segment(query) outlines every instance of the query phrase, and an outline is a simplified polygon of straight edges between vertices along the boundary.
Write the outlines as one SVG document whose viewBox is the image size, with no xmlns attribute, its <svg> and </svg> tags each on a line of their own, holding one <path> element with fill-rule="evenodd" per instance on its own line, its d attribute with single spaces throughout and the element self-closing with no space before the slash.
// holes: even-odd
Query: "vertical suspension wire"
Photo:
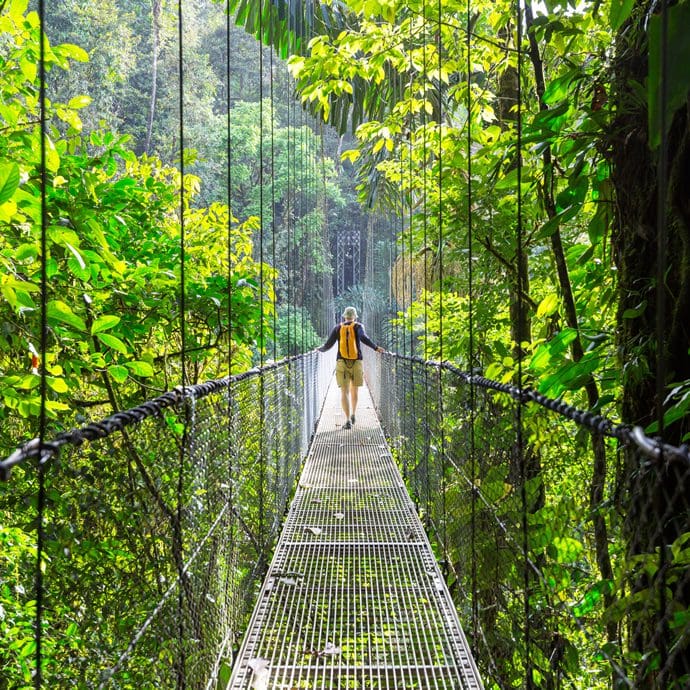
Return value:
<svg viewBox="0 0 690 690">
<path fill-rule="evenodd" d="M 409 268 L 409 259 L 406 255 L 405 209 L 405 195 L 404 166 L 401 147 L 399 167 L 400 182 L 399 189 L 399 239 L 400 247 L 399 278 L 398 282 L 401 290 L 403 309 L 399 320 L 403 355 L 412 353 L 407 351 L 408 340 L 406 335 L 407 315 L 411 306 L 411 297 L 407 292 L 407 272 Z M 396 73 L 395 77 L 393 103 L 402 100 L 402 74 Z M 406 401 L 404 398 L 403 403 L 403 413 L 407 418 Z"/>
<path fill-rule="evenodd" d="M 264 367 L 265 345 L 265 283 L 264 260 L 264 116 L 263 101 L 264 97 L 263 76 L 264 61 L 263 50 L 264 46 L 263 41 L 264 37 L 263 12 L 260 8 L 259 15 L 259 38 L 258 42 L 259 62 L 259 156 L 259 258 L 260 264 L 259 287 L 260 312 L 259 359 L 260 367 Z M 263 372 L 258 378 L 259 390 L 259 428 L 258 455 L 260 471 L 259 476 L 258 504 L 259 516 L 258 526 L 262 551 L 260 558 L 264 558 L 265 537 L 264 533 L 265 527 L 264 485 L 266 478 L 264 438 L 265 426 L 265 382 Z"/>
<path fill-rule="evenodd" d="M 427 138 L 427 114 L 426 105 L 428 86 L 427 42 L 427 9 L 426 0 L 422 0 L 422 19 L 423 23 L 422 40 L 423 49 L 422 58 L 422 81 L 424 85 L 423 96 L 425 103 L 422 109 L 422 120 L 423 178 L 422 182 L 423 188 L 422 206 L 423 212 L 423 233 L 424 255 L 423 261 L 425 293 L 423 307 L 424 352 L 423 354 L 425 362 L 429 360 L 429 300 L 430 296 L 429 275 L 429 265 L 428 260 L 429 252 L 428 200 L 427 187 L 428 183 L 427 168 L 428 163 Z M 429 429 L 430 410 L 429 399 L 430 386 L 429 377 L 429 368 L 424 366 L 424 407 L 425 431 L 424 454 L 424 477 L 425 483 L 424 492 L 427 523 L 430 513 L 430 498 L 431 492 L 429 468 L 429 450 L 431 443 Z"/>
<path fill-rule="evenodd" d="M 314 254 L 314 242 L 316 217 L 314 211 L 315 187 L 315 180 L 314 153 L 315 139 L 312 127 L 315 121 L 310 120 L 306 131 L 307 143 L 307 205 L 308 209 L 307 242 L 305 266 L 305 285 L 308 286 L 307 293 L 311 298 L 305 301 L 306 312 L 303 319 L 304 333 L 304 343 L 303 352 L 308 348 L 308 327 L 311 321 L 313 294 L 314 285 L 313 281 L 312 262 Z"/>
<path fill-rule="evenodd" d="M 264 248 L 264 125 L 264 98 L 263 75 L 264 62 L 263 49 L 263 20 L 261 11 L 259 17 L 259 34 L 258 47 L 259 53 L 258 66 L 259 116 L 259 153 L 258 157 L 259 171 L 259 277 L 260 320 L 259 333 L 259 358 L 260 366 L 264 366 L 265 344 L 265 326 L 264 321 L 265 313 L 264 309 L 265 293 Z"/>
<path fill-rule="evenodd" d="M 226 54 L 226 125 L 227 145 L 226 150 L 228 215 L 227 232 L 227 319 L 228 341 L 227 360 L 228 378 L 233 374 L 233 320 L 232 249 L 233 204 L 232 196 L 233 190 L 232 142 L 231 137 L 232 130 L 231 97 L 231 63 L 230 59 L 231 43 L 231 17 L 230 0 L 226 0 L 225 10 Z M 226 420 L 226 430 L 227 438 L 225 451 L 227 455 L 229 477 L 235 477 L 234 424 L 232 390 L 229 384 L 226 390 L 227 401 Z M 234 572 L 237 551 L 236 546 L 235 493 L 233 481 L 228 481 L 227 496 L 228 513 L 231 517 L 229 528 L 228 571 Z M 235 632 L 233 628 L 239 619 L 236 589 L 231 586 L 231 577 L 226 573 L 224 583 L 224 603 L 229 601 L 231 634 Z M 225 645 L 219 651 L 221 655 L 225 653 Z"/>
<path fill-rule="evenodd" d="M 426 0 L 422 1 L 422 19 L 423 23 L 422 44 L 423 48 L 422 57 L 422 68 L 423 76 L 422 81 L 424 86 L 423 97 L 425 104 L 421 111 L 422 125 L 422 138 L 423 160 L 422 171 L 423 175 L 422 186 L 423 232 L 423 246 L 424 296 L 423 311 L 424 335 L 424 350 L 423 357 L 426 362 L 429 358 L 428 336 L 429 332 L 429 311 L 428 307 L 429 293 L 428 228 L 427 167 L 428 156 L 427 151 L 427 114 L 426 105 L 428 81 L 427 48 L 426 23 Z"/>
<path fill-rule="evenodd" d="M 472 24 L 471 20 L 472 0 L 466 0 L 466 112 L 467 200 L 467 231 L 468 265 L 468 370 L 471 376 L 474 372 L 474 297 L 473 250 L 473 231 L 472 130 L 472 51 L 471 36 Z M 477 491 L 470 491 L 471 510 L 470 521 L 471 527 L 470 544 L 471 562 L 470 566 L 471 592 L 471 615 L 473 631 L 472 638 L 475 649 L 478 638 L 479 613 L 477 567 L 477 536 L 476 531 Z M 469 411 L 470 425 L 469 431 L 470 457 L 470 474 L 472 486 L 477 486 L 477 463 L 475 441 L 476 403 L 476 388 L 472 377 L 469 383 L 470 407 Z"/>
<path fill-rule="evenodd" d="M 181 385 L 184 399 L 187 380 L 186 365 L 186 329 L 185 316 L 186 312 L 185 249 L 185 202 L 184 179 L 185 175 L 184 152 L 185 135 L 184 120 L 184 37 L 183 0 L 178 0 L 178 78 L 179 94 L 178 103 L 180 158 L 180 196 L 179 200 L 180 230 L 179 256 L 180 266 L 180 276 L 179 295 L 181 347 L 180 352 L 180 371 Z M 184 561 L 182 530 L 183 506 L 183 491 L 185 476 L 184 468 L 188 438 L 188 409 L 185 404 L 185 420 L 180 447 L 177 492 L 175 544 L 177 555 L 180 584 L 178 588 L 178 661 L 177 688 L 182 689 L 186 687 L 184 636 L 185 632 L 184 617 L 184 587 L 182 586 Z"/>
<path fill-rule="evenodd" d="M 286 297 L 287 307 L 286 312 L 287 354 L 294 355 L 291 337 L 292 287 L 292 266 L 291 262 L 292 246 L 292 216 L 294 212 L 292 204 L 293 187 L 294 181 L 292 175 L 291 132 L 291 120 L 292 100 L 290 96 L 290 74 L 286 68 L 286 127 L 287 131 L 286 142 L 286 164 L 287 168 L 286 175 Z M 288 16 L 288 32 L 290 32 L 291 20 Z"/>
<path fill-rule="evenodd" d="M 444 238 L 443 167 L 443 83 L 440 77 L 442 70 L 442 51 L 443 47 L 442 38 L 442 6 L 443 0 L 438 0 L 437 4 L 438 16 L 438 30 L 436 39 L 438 78 L 438 223 L 438 254 L 439 276 L 439 363 L 444 361 L 444 301 L 443 297 L 444 285 L 444 273 L 443 269 L 444 253 Z M 447 470 L 444 404 L 443 370 L 439 367 L 438 374 L 439 416 L 440 432 L 442 487 L 442 514 L 443 518 L 441 538 L 444 557 L 444 571 L 447 576 L 448 547 L 447 538 L 446 494 L 447 490 L 446 477 Z"/>
<path fill-rule="evenodd" d="M 408 114 L 408 180 L 409 249 L 410 258 L 413 254 L 413 204 L 414 196 L 413 173 L 413 139 L 414 121 L 412 103 L 413 99 L 414 67 L 412 58 L 413 42 L 413 20 L 410 16 L 408 36 L 410 54 L 409 59 Z M 414 376 L 415 368 L 411 366 L 411 394 L 412 420 L 417 420 L 417 406 L 416 393 L 417 383 Z M 413 440 L 412 447 L 412 467 L 416 467 L 418 462 L 418 438 L 416 422 L 412 427 Z M 410 309 L 409 319 L 410 341 L 410 355 L 415 356 L 414 328 L 412 309 Z M 411 295 L 413 295 L 412 262 L 411 258 L 410 289 Z"/>
<path fill-rule="evenodd" d="M 524 315 L 524 307 L 523 297 L 526 287 L 524 244 L 522 184 L 523 163 L 522 156 L 522 129 L 523 107 L 522 80 L 523 58 L 523 29 L 521 0 L 516 0 L 516 6 L 517 96 L 516 131 L 517 204 L 516 211 L 516 227 L 517 299 L 517 385 L 521 390 L 523 383 L 523 354 L 522 345 L 526 335 L 523 331 Z M 525 457 L 522 403 L 519 399 L 516 403 L 516 435 L 521 491 L 523 569 L 524 603 L 525 685 L 528 690 L 534 687 L 531 654 L 531 608 L 529 600 L 530 582 L 530 568 L 528 550 L 528 512 L 526 482 L 527 478 L 526 458 Z"/>
<path fill-rule="evenodd" d="M 44 446 L 47 432 L 47 385 L 46 366 L 48 325 L 47 318 L 47 292 L 48 288 L 47 267 L 47 188 L 46 141 L 47 133 L 46 110 L 47 101 L 46 86 L 46 58 L 45 49 L 46 33 L 45 29 L 46 19 L 45 0 L 39 0 L 38 8 L 39 18 L 39 90 L 40 178 L 41 221 L 40 234 L 41 271 L 40 283 L 40 340 L 39 344 L 40 370 L 39 453 L 37 472 L 38 489 L 37 494 L 37 505 L 35 595 L 36 603 L 34 624 L 35 648 L 35 660 L 34 687 L 38 690 L 43 686 L 43 640 L 44 584 L 42 564 L 45 540 L 46 481 L 46 462 L 49 457 Z"/>
<path fill-rule="evenodd" d="M 657 219 L 656 324 L 655 324 L 657 347 L 656 376 L 656 416 L 659 435 L 663 437 L 664 429 L 664 411 L 667 347 L 665 328 L 667 304 L 666 295 L 667 245 L 668 238 L 667 217 L 668 171 L 668 140 L 666 107 L 668 100 L 668 0 L 661 0 L 661 32 L 660 79 L 659 118 L 661 133 L 658 168 L 659 172 L 657 187 Z M 665 546 L 662 542 L 659 552 L 659 602 L 662 630 L 660 635 L 659 652 L 662 670 L 666 668 L 669 654 L 667 642 L 669 635 L 669 628 L 667 610 L 667 555 Z M 659 458 L 659 466 L 663 466 L 663 457 Z"/>
<path fill-rule="evenodd" d="M 329 254 L 329 243 L 330 225 L 328 221 L 328 205 L 327 184 L 325 146 L 325 140 L 323 128 L 323 122 L 320 122 L 320 153 L 321 175 L 321 186 L 322 204 L 321 208 L 322 216 L 321 244 L 320 249 L 326 258 Z M 322 275 L 323 305 L 320 311 L 320 325 L 318 333 L 321 337 L 325 336 L 328 332 L 329 319 L 327 318 L 332 300 L 332 289 L 328 288 L 330 277 L 326 270 Z"/>
<path fill-rule="evenodd" d="M 228 326 L 228 343 L 227 362 L 228 376 L 232 376 L 232 355 L 233 311 L 232 299 L 233 295 L 232 278 L 232 240 L 233 206 L 232 195 L 233 181 L 231 133 L 232 129 L 231 98 L 231 68 L 230 57 L 231 43 L 230 39 L 231 29 L 231 18 L 230 0 L 226 0 L 225 10 L 226 18 L 225 30 L 226 34 L 226 71 L 225 75 L 226 85 L 226 133 L 227 137 L 226 154 L 227 193 L 228 212 L 227 233 L 227 309 L 226 314 Z"/>
<path fill-rule="evenodd" d="M 297 131 L 296 127 L 297 117 L 297 104 L 295 98 L 291 102 L 292 119 L 291 156 L 290 166 L 292 179 L 291 206 L 291 226 L 292 232 L 289 241 L 289 249 L 292 260 L 292 279 L 290 301 L 290 308 L 292 312 L 292 341 L 295 354 L 298 350 L 296 319 L 297 319 L 296 294 L 297 287 L 296 270 L 298 263 L 296 259 L 296 224 L 298 215 L 297 202 L 297 189 L 298 185 L 296 161 L 297 151 Z"/>
<path fill-rule="evenodd" d="M 395 352 L 399 352 L 399 326 L 396 322 L 398 315 L 399 308 L 397 284 L 398 266 L 397 262 L 398 256 L 398 248 L 396 222 L 391 219 L 390 224 L 391 238 L 389 252 L 390 277 L 391 289 L 391 311 L 394 320 L 391 329 L 392 348 Z"/>
<path fill-rule="evenodd" d="M 305 126 L 304 109 L 300 108 L 300 166 L 299 170 L 300 180 L 300 188 L 299 217 L 301 226 L 300 230 L 301 252 L 302 256 L 298 256 L 298 263 L 301 267 L 302 271 L 300 309 L 300 352 L 304 352 L 305 348 L 304 327 L 306 262 L 305 259 L 306 232 L 305 209 L 306 205 L 305 184 Z"/>
<path fill-rule="evenodd" d="M 666 366 L 666 336 L 664 327 L 666 322 L 666 293 L 665 288 L 666 280 L 668 231 L 667 226 L 668 160 L 668 142 L 666 106 L 668 98 L 668 0 L 661 0 L 661 34 L 660 79 L 659 118 L 661 133 L 658 168 L 659 174 L 657 189 L 657 247 L 656 336 L 657 340 L 656 411 L 659 433 L 663 436 L 664 426 L 664 409 Z"/>
<path fill-rule="evenodd" d="M 413 200 L 414 196 L 412 155 L 413 149 L 412 135 L 414 123 L 411 104 L 412 105 L 413 66 L 411 53 L 409 62 L 410 76 L 408 98 L 410 105 L 408 116 L 408 144 L 407 148 L 408 162 L 408 166 L 407 173 L 408 175 L 407 198 L 409 231 L 408 249 L 410 257 L 410 274 L 409 278 L 410 290 L 410 300 L 411 306 L 415 297 L 414 268 L 413 258 L 414 254 L 413 229 Z M 415 351 L 413 313 L 413 310 L 410 308 L 408 316 L 409 341 L 410 355 L 414 355 Z M 412 23 L 410 22 L 409 32 L 410 30 L 410 50 L 412 45 Z"/>
<path fill-rule="evenodd" d="M 275 362 L 277 358 L 277 336 L 278 332 L 277 325 L 277 300 L 276 296 L 277 276 L 276 249 L 276 232 L 277 226 L 275 216 L 276 205 L 275 200 L 275 119 L 274 96 L 274 81 L 273 74 L 274 66 L 273 49 L 272 45 L 269 53 L 270 85 L 270 148 L 271 152 L 270 156 L 271 174 L 271 241 L 272 263 L 274 273 L 273 282 L 274 290 L 273 317 L 272 358 Z"/>
</svg>

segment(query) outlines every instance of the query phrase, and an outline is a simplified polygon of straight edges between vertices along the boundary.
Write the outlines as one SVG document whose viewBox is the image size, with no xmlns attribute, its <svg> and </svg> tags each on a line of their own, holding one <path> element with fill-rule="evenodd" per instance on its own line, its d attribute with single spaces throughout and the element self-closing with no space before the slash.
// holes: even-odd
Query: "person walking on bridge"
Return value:
<svg viewBox="0 0 690 690">
<path fill-rule="evenodd" d="M 357 321 L 357 312 L 355 307 L 349 306 L 344 309 L 342 316 L 342 322 L 334 327 L 325 343 L 317 350 L 324 352 L 331 348 L 337 341 L 338 347 L 336 366 L 336 381 L 341 390 L 341 403 L 345 418 L 344 429 L 351 429 L 356 420 L 355 414 L 358 400 L 358 388 L 363 385 L 362 353 L 362 343 L 380 353 L 385 351 L 383 347 L 378 346 L 367 336 L 363 325 Z"/>
</svg>

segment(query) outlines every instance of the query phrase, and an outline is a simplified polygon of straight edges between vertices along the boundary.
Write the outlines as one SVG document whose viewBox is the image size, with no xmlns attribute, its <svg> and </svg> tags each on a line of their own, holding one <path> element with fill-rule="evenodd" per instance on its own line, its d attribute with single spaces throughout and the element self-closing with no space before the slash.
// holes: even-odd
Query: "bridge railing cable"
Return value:
<svg viewBox="0 0 690 690">
<path fill-rule="evenodd" d="M 332 373 L 330 358 L 311 352 L 217 380 L 174 390 L 136 407 L 61 434 L 42 445 L 32 440 L 0 464 L 3 479 L 12 479 L 2 501 L 14 503 L 18 520 L 32 521 L 38 482 L 37 462 L 45 468 L 43 595 L 45 604 L 42 677 L 46 687 L 140 688 L 215 688 L 229 674 L 232 662 L 309 444 Z M 0 654 L 12 688 L 26 684 L 32 675 L 30 641 L 19 649 L 13 640 L 0 640 Z M 18 591 L 31 600 L 35 565 L 28 560 L 15 577 Z M 182 440 L 187 442 L 180 511 L 176 478 Z M 179 641 L 179 598 L 181 593 L 185 637 Z M 258 493 L 262 494 L 263 515 L 258 512 Z"/>
<path fill-rule="evenodd" d="M 686 687 L 690 679 L 690 619 L 686 600 L 690 585 L 690 527 L 679 516 L 690 514 L 690 452 L 687 446 L 676 447 L 646 435 L 642 429 L 624 425 L 523 388 L 464 372 L 451 364 L 391 353 L 365 362 L 368 382 L 378 411 L 410 491 L 447 574 L 450 588 L 484 676 L 498 687 L 518 687 L 524 682 L 524 641 L 514 628 L 524 615 L 524 597 L 530 598 L 530 659 L 535 687 L 561 687 L 568 679 L 587 683 L 585 687 Z M 599 434 L 605 443 L 608 461 L 603 498 L 593 506 L 590 492 L 596 467 L 587 437 Z M 524 428 L 523 473 L 516 444 L 517 405 L 521 405 Z M 601 575 L 598 562 L 603 547 L 615 565 L 613 579 Z M 604 516 L 608 534 L 603 544 L 593 514 Z M 658 574 L 659 548 L 667 550 L 667 573 Z M 415 418 L 402 413 L 417 401 Z M 523 496 L 527 504 L 527 521 L 523 527 Z M 658 593 L 659 581 L 665 582 L 666 597 Z M 439 390 L 444 396 L 442 416 Z M 525 583 L 524 563 L 530 573 Z"/>
</svg>

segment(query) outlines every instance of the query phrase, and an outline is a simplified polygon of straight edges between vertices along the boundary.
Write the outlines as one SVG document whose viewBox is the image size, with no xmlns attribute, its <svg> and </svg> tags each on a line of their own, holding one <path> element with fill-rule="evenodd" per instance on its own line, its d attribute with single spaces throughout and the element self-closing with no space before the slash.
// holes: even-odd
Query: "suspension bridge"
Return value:
<svg viewBox="0 0 690 690">
<path fill-rule="evenodd" d="M 229 377 L 172 391 L 135 408 L 56 436 L 41 447 L 31 441 L 0 464 L 3 479 L 20 472 L 27 501 L 42 495 L 39 530 L 43 538 L 40 589 L 45 634 L 42 678 L 47 687 L 150 688 L 481 688 L 502 674 L 500 623 L 507 616 L 523 621 L 513 643 L 535 669 L 543 663 L 539 651 L 557 645 L 557 621 L 567 616 L 580 631 L 582 649 L 601 650 L 603 642 L 583 622 L 598 607 L 596 598 L 582 596 L 575 604 L 555 595 L 548 580 L 559 570 L 541 563 L 533 539 L 583 560 L 577 525 L 564 536 L 556 524 L 563 518 L 549 501 L 552 525 L 543 525 L 535 506 L 544 506 L 544 485 L 516 464 L 515 408 L 529 405 L 626 446 L 645 464 L 664 458 L 670 466 L 685 467 L 687 451 L 662 445 L 631 429 L 525 390 L 461 372 L 451 365 L 395 354 L 367 355 L 366 370 L 372 397 L 364 393 L 354 429 L 345 431 L 332 376 L 333 357 L 313 352 Z M 637 684 L 623 658 L 611 654 L 606 663 L 621 683 Z M 35 565 L 28 557 L 16 585 L 30 587 Z M 685 666 L 687 657 L 668 649 L 667 667 Z M 566 455 L 548 473 L 568 472 Z M 119 489 L 103 506 L 99 493 Z M 542 596 L 550 603 L 548 612 L 537 607 Z M 656 608 L 659 600 L 651 593 L 646 605 Z"/>
<path fill-rule="evenodd" d="M 209 299 L 217 321 L 207 329 L 228 338 L 227 376 L 202 382 L 188 373 L 186 320 L 195 309 L 185 231 L 194 214 L 184 183 L 179 185 L 179 209 L 165 208 L 164 219 L 179 231 L 179 351 L 170 367 L 181 383 L 130 408 L 67 430 L 46 422 L 48 313 L 80 334 L 97 335 L 85 287 L 83 319 L 57 300 L 48 305 L 48 225 L 72 228 L 61 199 L 49 201 L 45 68 L 27 58 L 15 72 L 41 77 L 39 133 L 31 164 L 43 208 L 19 222 L 40 229 L 42 248 L 21 244 L 23 260 L 41 263 L 41 345 L 28 386 L 41 380 L 40 434 L 0 461 L 0 506 L 20 529 L 0 533 L 12 561 L 0 580 L 0 688 L 95 688 L 107 690 L 373 689 L 642 688 L 672 690 L 690 687 L 690 451 L 518 384 L 522 371 L 497 381 L 444 360 L 444 298 L 435 304 L 431 281 L 444 286 L 444 85 L 428 76 L 427 51 L 444 40 L 440 7 L 436 27 L 427 27 L 426 6 L 420 14 L 424 105 L 407 122 L 423 151 L 422 185 L 413 175 L 412 134 L 402 141 L 399 163 L 399 218 L 366 215 L 366 223 L 329 238 L 326 224 L 310 235 L 305 228 L 326 206 L 325 191 L 298 187 L 299 166 L 318 159 L 316 138 L 305 133 L 305 112 L 289 102 L 286 152 L 288 193 L 276 202 L 272 80 L 270 125 L 266 126 L 263 49 L 259 47 L 257 195 L 259 210 L 256 280 L 232 280 L 230 98 L 227 103 L 227 274 Z M 266 306 L 275 296 L 264 266 L 276 267 L 283 238 L 289 353 L 305 350 L 306 320 L 311 319 L 322 337 L 335 312 L 333 298 L 362 285 L 365 318 L 392 351 L 365 356 L 366 383 L 353 429 L 343 429 L 331 355 L 310 351 L 267 362 Z M 246 288 L 257 302 L 256 367 L 238 373 L 233 367 L 232 338 L 247 325 L 233 311 L 232 297 Z M 527 272 L 519 195 L 511 310 L 510 340 L 522 344 Z M 110 398 L 93 406 L 118 409 L 111 382 L 129 377 L 143 362 L 121 359 L 135 370 L 104 359 L 93 371 L 104 377 Z M 472 180 L 473 140 L 467 126 L 467 190 L 467 225 L 468 273 L 474 262 Z M 183 12 L 178 6 L 179 140 L 185 148 Z M 85 286 L 93 279 L 78 248 L 67 241 L 64 263 Z M 400 73 L 383 85 L 380 102 L 411 100 Z M 469 353 L 458 360 L 474 361 L 474 280 L 467 276 Z M 128 358 L 127 344 L 104 332 L 92 341 L 96 355 L 107 347 Z M 410 308 L 392 328 L 391 319 L 425 294 L 423 336 Z M 20 187 L 19 165 L 3 176 L 3 204 Z M 327 263 L 329 251 L 336 257 L 333 271 L 311 272 L 307 255 Z M 523 20 L 517 5 L 516 70 L 521 75 Z M 438 338 L 440 362 L 417 355 Z M 246 18 L 264 38 L 264 11 Z M 436 193 L 433 230 L 425 204 Z M 230 94 L 230 43 L 227 39 L 226 92 Z M 472 118 L 471 65 L 465 111 Z M 523 190 L 521 162 L 514 168 L 516 190 Z M 309 235 L 312 246 L 297 245 L 296 235 Z M 52 186 L 60 193 L 66 179 L 57 175 Z M 142 183 L 147 192 L 159 182 L 151 176 Z M 385 150 L 394 140 L 382 139 L 372 146 Z M 421 247 L 412 247 L 415 231 L 423 235 Z M 467 7 L 468 66 L 471 11 Z M 515 109 L 521 124 L 522 106 L 518 93 Z M 430 324 L 430 304 L 439 320 Z M 398 233 L 410 246 L 398 247 Z M 438 266 L 426 263 L 434 251 Z"/>
</svg>

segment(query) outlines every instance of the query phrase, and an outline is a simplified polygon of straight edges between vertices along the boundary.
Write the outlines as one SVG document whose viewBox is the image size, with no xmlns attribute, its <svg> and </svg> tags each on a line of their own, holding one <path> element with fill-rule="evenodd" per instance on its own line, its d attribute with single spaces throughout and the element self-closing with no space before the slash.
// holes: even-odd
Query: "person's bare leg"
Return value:
<svg viewBox="0 0 690 690">
<path fill-rule="evenodd" d="M 354 422 L 355 412 L 357 407 L 358 399 L 358 387 L 352 381 L 350 390 L 351 396 L 350 394 L 351 402 L 351 415 L 350 419 Z"/>
<path fill-rule="evenodd" d="M 350 418 L 350 409 L 348 393 L 349 383 L 347 380 L 341 388 L 341 405 L 347 422 Z"/>
</svg>

